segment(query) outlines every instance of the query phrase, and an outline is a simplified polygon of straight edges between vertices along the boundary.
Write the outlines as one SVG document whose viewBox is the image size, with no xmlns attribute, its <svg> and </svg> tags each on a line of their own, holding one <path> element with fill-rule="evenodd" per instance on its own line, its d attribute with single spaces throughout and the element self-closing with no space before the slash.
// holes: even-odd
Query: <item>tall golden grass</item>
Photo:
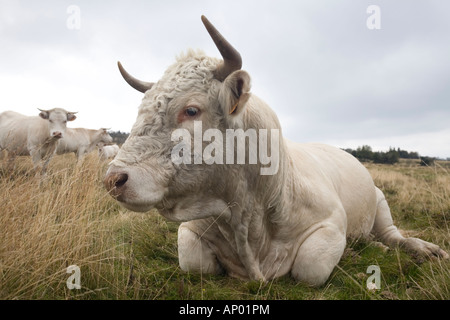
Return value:
<svg viewBox="0 0 450 320">
<path fill-rule="evenodd" d="M 0 188 L 1 207 L 0 214 L 0 298 L 7 299 L 50 298 L 67 298 L 73 293 L 65 289 L 65 281 L 70 275 L 65 273 L 69 265 L 76 265 L 89 274 L 85 279 L 97 279 L 98 283 L 85 283 L 85 286 L 93 285 L 94 290 L 102 290 L 98 285 L 105 274 L 115 274 L 114 270 L 105 270 L 113 268 L 112 261 L 122 261 L 123 257 L 119 255 L 120 250 L 115 250 L 120 246 L 110 234 L 116 218 L 117 210 L 102 187 L 101 182 L 105 165 L 98 160 L 97 155 L 87 157 L 82 165 L 76 165 L 74 157 L 66 155 L 54 158 L 47 176 L 43 180 L 35 176 L 28 158 L 22 158 L 14 171 L 1 173 Z M 110 285 L 115 285 L 115 278 L 109 279 Z"/>
<path fill-rule="evenodd" d="M 368 296 L 354 293 L 362 290 L 361 283 L 353 288 L 344 288 L 338 284 L 346 282 L 341 279 L 354 271 L 344 263 L 323 290 L 303 287 L 286 279 L 275 280 L 266 291 L 254 290 L 254 284 L 224 277 L 193 276 L 182 273 L 178 266 L 176 250 L 176 238 L 177 224 L 167 222 L 155 212 L 148 214 L 134 214 L 120 207 L 105 191 L 102 182 L 108 161 L 101 161 L 95 153 L 87 156 L 83 162 L 77 165 L 74 155 L 55 156 L 52 160 L 46 178 L 40 180 L 33 172 L 31 160 L 25 157 L 19 159 L 14 170 L 7 171 L 6 160 L 0 160 L 0 299 L 97 299 L 236 298 L 240 297 L 257 299 L 310 297 L 355 299 Z M 424 168 L 417 165 L 401 165 L 391 166 L 367 164 L 376 184 L 385 192 L 397 225 L 408 230 L 410 234 L 438 244 L 449 252 L 450 184 L 450 174 L 447 168 L 440 166 Z M 394 289 L 390 289 L 396 297 L 408 299 L 450 299 L 449 264 L 445 261 L 430 262 L 414 261 L 415 266 L 400 284 Z M 66 273 L 69 265 L 77 265 L 81 271 L 81 290 L 70 290 L 65 283 L 71 274 Z M 386 266 L 384 270 L 394 269 L 395 274 L 405 272 L 405 264 L 398 262 L 394 253 L 390 266 Z M 362 249 L 360 253 L 370 262 L 371 255 Z M 347 285 L 352 286 L 355 278 Z M 340 294 L 343 290 L 349 293 Z"/>
<path fill-rule="evenodd" d="M 400 225 L 414 229 L 414 233 L 419 235 L 429 233 L 437 237 L 439 242 L 448 247 L 449 235 L 450 203 L 450 172 L 449 168 L 438 163 L 434 166 L 430 167 L 424 167 L 407 162 L 394 166 L 379 165 L 371 164 L 366 165 L 370 172 L 377 186 L 382 189 L 387 197 L 395 221 L 400 223 Z"/>
<path fill-rule="evenodd" d="M 450 253 L 450 231 L 449 227 L 450 213 L 450 163 L 446 161 L 437 161 L 434 166 L 420 166 L 418 161 L 405 160 L 394 166 L 384 165 L 366 164 L 374 180 L 375 184 L 383 190 L 389 203 L 394 221 L 404 235 L 418 237 L 436 244 Z M 405 298 L 412 299 L 450 299 L 450 260 L 439 260 L 431 262 L 426 262 L 421 259 L 416 259 L 412 261 L 419 265 L 417 277 L 410 280 L 411 286 L 405 289 Z M 400 267 L 399 266 L 400 275 L 404 276 Z"/>
</svg>

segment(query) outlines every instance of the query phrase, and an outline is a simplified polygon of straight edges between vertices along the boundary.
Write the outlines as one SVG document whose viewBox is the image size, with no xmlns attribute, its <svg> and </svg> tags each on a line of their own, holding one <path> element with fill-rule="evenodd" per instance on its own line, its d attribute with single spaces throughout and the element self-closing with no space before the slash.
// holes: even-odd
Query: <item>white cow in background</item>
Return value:
<svg viewBox="0 0 450 320">
<path fill-rule="evenodd" d="M 75 113 L 58 108 L 47 110 L 40 110 L 39 116 L 26 116 L 13 111 L 6 111 L 0 114 L 0 150 L 7 150 L 10 164 L 18 156 L 31 155 L 34 166 L 38 171 L 45 173 L 49 162 L 56 150 L 59 140 L 65 137 L 67 121 L 72 121 L 76 119 Z"/>
<path fill-rule="evenodd" d="M 106 159 L 113 158 L 116 156 L 120 149 L 118 145 L 114 144 L 112 145 L 100 145 L 98 146 L 98 150 L 100 158 L 105 160 Z"/>
<path fill-rule="evenodd" d="M 77 157 L 77 161 L 80 161 L 84 155 L 94 150 L 98 144 L 107 144 L 112 142 L 113 140 L 107 131 L 109 129 L 102 128 L 98 130 L 89 129 L 81 128 L 67 128 L 66 133 L 64 139 L 61 139 L 57 148 L 57 154 L 61 155 L 61 154 L 74 152 Z"/>
</svg>

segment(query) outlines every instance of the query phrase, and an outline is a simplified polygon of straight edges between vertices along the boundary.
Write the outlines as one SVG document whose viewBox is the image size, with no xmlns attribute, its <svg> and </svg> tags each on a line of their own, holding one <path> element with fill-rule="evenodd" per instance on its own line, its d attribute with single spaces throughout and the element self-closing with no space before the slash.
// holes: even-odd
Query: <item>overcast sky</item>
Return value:
<svg viewBox="0 0 450 320">
<path fill-rule="evenodd" d="M 424 155 L 450 158 L 450 1 L 321 0 L 295 1 L 240 0 L 188 1 L 175 0 L 85 1 L 40 0 L 16 1 L 0 0 L 0 111 L 13 110 L 29 115 L 37 115 L 37 108 L 49 109 L 59 107 L 78 112 L 78 119 L 70 126 L 96 129 L 102 127 L 129 132 L 135 120 L 142 95 L 127 85 L 120 76 L 116 64 L 119 59 L 130 73 L 143 80 L 156 82 L 178 54 L 189 48 L 201 49 L 211 56 L 221 57 L 199 19 L 203 13 L 243 56 L 243 68 L 252 76 L 252 92 L 270 104 L 279 116 L 285 137 L 300 142 L 323 142 L 343 148 L 370 145 L 375 150 L 385 151 L 390 147 L 398 147 Z M 380 10 L 379 21 L 372 10 L 367 12 L 369 5 L 377 5 Z M 379 22 L 380 29 L 368 29 L 367 20 L 372 24 Z"/>
</svg>

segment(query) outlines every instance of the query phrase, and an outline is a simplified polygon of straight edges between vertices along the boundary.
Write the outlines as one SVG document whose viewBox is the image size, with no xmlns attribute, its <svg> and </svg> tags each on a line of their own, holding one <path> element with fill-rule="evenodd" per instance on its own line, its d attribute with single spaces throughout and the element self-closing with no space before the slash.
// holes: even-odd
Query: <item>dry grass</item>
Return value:
<svg viewBox="0 0 450 320">
<path fill-rule="evenodd" d="M 72 293 L 65 289 L 65 281 L 69 276 L 65 269 L 70 265 L 75 264 L 90 274 L 84 278 L 100 282 L 106 268 L 112 268 L 111 261 L 120 261 L 125 258 L 117 255 L 119 246 L 111 236 L 112 226 L 115 220 L 109 197 L 103 190 L 100 183 L 104 170 L 104 165 L 95 157 L 89 156 L 82 166 L 75 166 L 74 157 L 64 156 L 53 162 L 47 177 L 42 181 L 34 176 L 31 164 L 27 158 L 20 159 L 22 163 L 12 172 L 2 172 L 0 183 L 1 212 L 0 217 L 0 299 L 41 298 L 53 297 L 68 298 Z M 100 290 L 97 284 L 93 284 L 93 290 Z M 119 279 L 111 279 L 112 285 Z M 89 289 L 90 283 L 85 283 Z"/>
<path fill-rule="evenodd" d="M 366 164 L 377 186 L 383 190 L 389 202 L 395 224 L 408 236 L 418 237 L 437 244 L 450 253 L 450 232 L 449 228 L 450 212 L 450 171 L 448 162 L 437 162 L 435 166 L 427 167 L 419 166 L 418 162 L 406 161 L 393 166 Z M 450 298 L 450 264 L 448 260 L 443 261 L 439 260 L 431 262 L 426 262 L 420 259 L 412 260 L 417 267 L 415 277 L 407 280 L 405 275 L 404 299 L 441 299 L 446 300 Z"/>
<path fill-rule="evenodd" d="M 398 226 L 404 229 L 412 229 L 414 234 L 417 236 L 431 237 L 441 245 L 447 248 L 449 244 L 450 194 L 450 170 L 438 164 L 432 167 L 411 166 L 412 165 L 400 164 L 395 166 L 391 166 L 368 164 L 367 166 L 377 186 L 382 189 L 386 196 L 390 205 L 394 220 Z"/>
<path fill-rule="evenodd" d="M 46 179 L 42 182 L 34 176 L 30 159 L 21 157 L 13 172 L 5 172 L 6 164 L 3 159 L 0 166 L 0 299 L 450 299 L 449 261 L 425 261 L 411 258 L 399 250 L 384 251 L 375 245 L 362 241 L 350 243 L 345 255 L 325 286 L 316 290 L 297 283 L 288 277 L 282 277 L 265 286 L 224 276 L 195 275 L 183 273 L 178 266 L 176 241 L 178 224 L 168 222 L 155 212 L 148 214 L 135 214 L 119 207 L 103 188 L 102 182 L 107 162 L 102 162 L 92 153 L 77 167 L 73 155 L 56 156 L 52 161 Z M 449 251 L 450 186 L 450 171 L 442 166 L 426 168 L 411 164 L 388 166 L 368 164 L 368 168 L 380 188 L 385 192 L 397 225 L 414 235 L 436 243 Z M 382 291 L 371 293 L 365 287 L 366 267 L 372 264 L 380 265 L 382 272 Z M 81 270 L 81 290 L 69 290 L 65 284 L 69 276 L 66 272 L 68 265 L 78 265 Z"/>
</svg>

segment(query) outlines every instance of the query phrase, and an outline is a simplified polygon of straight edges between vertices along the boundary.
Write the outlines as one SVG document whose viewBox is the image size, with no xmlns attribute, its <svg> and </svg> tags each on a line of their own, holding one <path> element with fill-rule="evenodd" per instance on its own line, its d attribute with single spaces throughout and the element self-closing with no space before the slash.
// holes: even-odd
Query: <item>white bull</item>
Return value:
<svg viewBox="0 0 450 320">
<path fill-rule="evenodd" d="M 214 273 L 225 272 L 233 276 L 249 279 L 269 280 L 289 273 L 297 280 L 316 286 L 324 284 L 343 254 L 348 237 L 366 237 L 371 234 L 388 246 L 401 246 L 414 253 L 427 256 L 449 257 L 447 253 L 434 244 L 415 238 L 405 238 L 394 225 L 388 205 L 383 194 L 375 185 L 369 173 L 361 163 L 348 153 L 337 148 L 319 144 L 301 144 L 290 142 L 283 138 L 278 118 L 268 105 L 250 92 L 250 76 L 243 70 L 241 56 L 219 33 L 206 18 L 201 18 L 223 58 L 223 62 L 192 50 L 178 58 L 177 62 L 166 70 L 165 74 L 156 84 L 141 81 L 131 76 L 119 65 L 120 71 L 129 84 L 145 94 L 135 123 L 128 138 L 110 165 L 104 182 L 111 195 L 127 208 L 136 211 L 147 211 L 155 207 L 168 219 L 181 222 L 178 233 L 178 252 L 181 269 L 187 271 Z M 239 164 L 201 161 L 203 155 L 215 156 L 228 151 L 220 149 L 220 136 L 224 137 L 231 130 L 253 130 L 260 136 L 264 129 L 279 131 L 279 145 L 269 143 L 268 150 L 279 154 L 278 170 L 272 175 L 261 175 L 261 170 L 266 164 L 259 159 L 256 163 Z M 182 146 L 175 154 L 183 154 L 183 159 L 195 160 L 181 163 L 172 161 L 175 148 Z M 202 124 L 203 141 L 191 143 L 190 137 L 195 137 L 200 127 L 197 122 Z M 208 144 L 212 139 L 212 132 L 216 140 Z M 236 143 L 233 151 L 239 151 Z M 226 141 L 226 146 L 234 145 Z"/>
<path fill-rule="evenodd" d="M 56 150 L 57 145 L 59 141 L 65 134 L 67 121 L 72 121 L 76 119 L 75 113 L 59 108 L 48 110 L 40 110 L 39 116 L 26 116 L 13 111 L 6 111 L 0 114 L 0 150 L 7 150 L 10 163 L 18 156 L 31 155 L 35 169 L 39 169 L 43 173 L 45 173 L 49 162 Z"/>
<path fill-rule="evenodd" d="M 112 138 L 107 131 L 109 129 L 102 128 L 97 130 L 81 128 L 67 128 L 64 138 L 60 140 L 59 144 L 57 148 L 57 154 L 71 153 L 75 153 L 79 162 L 82 159 L 84 155 L 92 151 L 96 148 L 97 144 L 107 144 L 112 142 Z"/>
</svg>

